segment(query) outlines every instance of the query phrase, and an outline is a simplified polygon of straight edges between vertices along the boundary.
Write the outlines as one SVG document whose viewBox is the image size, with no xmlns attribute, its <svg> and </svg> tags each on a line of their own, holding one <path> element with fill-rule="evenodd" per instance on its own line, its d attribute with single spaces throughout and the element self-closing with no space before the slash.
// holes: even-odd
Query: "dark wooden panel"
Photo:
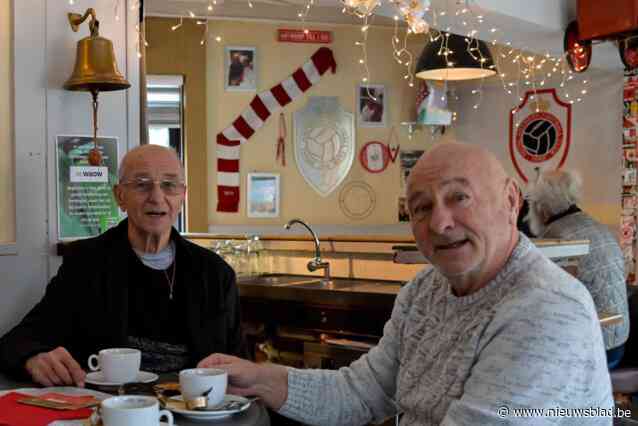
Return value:
<svg viewBox="0 0 638 426">
<path fill-rule="evenodd" d="M 324 332 L 335 332 L 341 334 L 355 334 L 380 337 L 383 332 L 383 327 L 391 315 L 392 305 L 388 304 L 385 309 L 351 309 L 336 307 L 328 305 L 316 305 L 287 301 L 278 301 L 249 298 L 242 297 L 241 302 L 243 320 L 253 322 Z"/>
<path fill-rule="evenodd" d="M 598 38 L 603 38 L 622 33 L 632 31 L 638 29 L 638 21 L 637 17 L 638 7 L 638 0 L 578 0 L 578 14 L 579 36 L 581 40 L 588 40 Z"/>
</svg>

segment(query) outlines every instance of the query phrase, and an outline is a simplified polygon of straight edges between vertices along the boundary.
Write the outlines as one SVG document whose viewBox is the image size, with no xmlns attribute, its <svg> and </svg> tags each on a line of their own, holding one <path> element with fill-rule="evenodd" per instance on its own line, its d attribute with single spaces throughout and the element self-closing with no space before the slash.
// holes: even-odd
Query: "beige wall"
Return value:
<svg viewBox="0 0 638 426">
<path fill-rule="evenodd" d="M 185 132 L 185 156 L 188 173 L 187 181 L 188 189 L 187 200 L 188 232 L 207 232 L 207 210 L 209 190 L 206 186 L 207 163 L 206 128 L 206 69 L 205 50 L 200 44 L 202 27 L 197 25 L 191 20 L 185 20 L 179 31 L 171 31 L 170 27 L 176 24 L 176 19 L 146 18 L 146 32 L 149 45 L 147 49 L 147 74 L 183 75 L 185 90 L 185 112 L 184 116 Z"/>
<path fill-rule="evenodd" d="M 621 70 L 603 70 L 589 69 L 583 76 L 590 82 L 587 86 L 588 93 L 583 98 L 583 102 L 572 104 L 572 133 L 570 150 L 563 168 L 578 170 L 583 177 L 584 185 L 582 208 L 615 231 L 619 229 L 621 206 L 621 178 L 622 172 L 621 159 L 623 102 L 622 101 L 623 74 Z M 461 141 L 480 144 L 491 150 L 502 163 L 511 176 L 518 178 L 508 150 L 510 109 L 519 103 L 514 96 L 505 95 L 499 79 L 492 79 L 484 88 L 483 99 L 478 110 L 473 110 L 473 102 L 463 100 L 476 99 L 470 91 L 477 88 L 478 83 L 464 83 L 458 91 L 459 101 L 451 105 L 458 113 L 459 118 L 455 127 L 457 138 Z M 556 88 L 560 98 L 566 100 L 560 89 L 560 79 L 554 78 L 544 87 Z M 572 96 L 584 87 L 575 79 L 567 86 Z M 511 69 L 501 69 L 502 72 L 511 73 Z M 505 65 L 511 66 L 511 61 L 506 61 Z"/>
<path fill-rule="evenodd" d="M 409 87 L 404 77 L 405 69 L 392 60 L 391 38 L 393 33 L 391 28 L 372 27 L 368 38 L 368 56 L 371 75 L 370 84 L 384 84 L 389 96 L 389 126 L 385 128 L 365 128 L 355 127 L 356 145 L 355 157 L 352 168 L 344 181 L 335 191 L 325 198 L 314 192 L 299 173 L 295 164 L 292 133 L 294 112 L 304 108 L 309 96 L 338 96 L 344 110 L 355 113 L 356 87 L 363 75 L 358 62 L 361 50 L 354 43 L 362 37 L 360 27 L 346 26 L 312 25 L 313 29 L 330 30 L 333 36 L 332 50 L 337 64 L 337 74 L 326 73 L 321 80 L 303 95 L 286 106 L 283 110 L 288 131 L 286 146 L 287 166 L 283 167 L 275 159 L 278 130 L 278 116 L 273 116 L 242 146 L 240 163 L 241 181 L 240 209 L 238 214 L 217 213 L 215 136 L 232 122 L 248 105 L 256 93 L 269 89 L 286 78 L 307 60 L 322 45 L 312 44 L 278 43 L 276 39 L 277 29 L 288 27 L 271 23 L 216 21 L 211 24 L 210 34 L 223 36 L 222 43 L 209 43 L 207 58 L 208 144 L 208 178 L 209 192 L 208 219 L 210 225 L 267 225 L 280 224 L 294 217 L 302 217 L 313 225 L 332 224 L 360 225 L 397 224 L 397 206 L 400 184 L 399 160 L 381 173 L 373 174 L 366 172 L 358 160 L 359 151 L 364 144 L 373 140 L 387 142 L 391 126 L 395 124 L 402 149 L 424 149 L 432 145 L 432 138 L 425 132 L 419 133 L 409 142 L 405 129 L 399 129 L 399 122 L 414 120 L 415 89 Z M 247 172 L 272 172 L 281 174 L 281 216 L 275 219 L 246 218 L 246 176 Z M 253 46 L 257 48 L 258 92 L 224 92 L 223 54 L 225 45 L 236 46 Z M 339 193 L 345 183 L 362 180 L 373 187 L 376 197 L 376 206 L 371 215 L 362 220 L 351 220 L 339 208 Z M 415 40 L 417 46 L 422 46 L 424 42 Z M 420 52 L 418 47 L 412 51 Z"/>
<path fill-rule="evenodd" d="M 429 127 L 419 132 L 410 140 L 400 122 L 414 120 L 415 89 L 409 87 L 403 77 L 405 70 L 391 58 L 391 28 L 372 27 L 369 34 L 368 53 L 371 83 L 384 84 L 389 96 L 389 125 L 385 128 L 355 128 L 357 146 L 354 163 L 344 183 L 361 180 L 371 185 L 376 197 L 376 207 L 370 216 L 362 220 L 353 220 L 344 215 L 339 206 L 339 194 L 343 184 L 325 199 L 314 192 L 298 172 L 294 159 L 292 113 L 303 108 L 310 96 L 337 96 L 345 109 L 356 114 L 356 87 L 362 75 L 358 59 L 362 55 L 354 43 L 362 37 L 359 26 L 313 25 L 313 29 L 330 30 L 333 35 L 332 49 L 337 63 L 337 74 L 328 73 L 304 95 L 283 108 L 288 131 L 286 150 L 287 167 L 275 161 L 278 120 L 276 116 L 270 118 L 241 149 L 241 193 L 239 214 L 217 213 L 215 135 L 229 125 L 248 105 L 254 96 L 280 82 L 310 57 L 320 45 L 308 44 L 278 43 L 275 37 L 279 24 L 248 21 L 210 21 L 210 37 L 206 49 L 200 48 L 199 42 L 203 28 L 186 19 L 180 31 L 171 32 L 169 28 L 176 20 L 149 19 L 162 25 L 148 25 L 151 48 L 172 50 L 159 56 L 158 64 L 149 66 L 149 72 L 156 73 L 159 66 L 174 69 L 183 59 L 194 64 L 205 58 L 205 83 L 189 93 L 193 96 L 205 96 L 205 118 L 195 131 L 199 133 L 206 129 L 205 144 L 191 141 L 189 159 L 197 161 L 197 167 L 191 167 L 189 175 L 191 215 L 198 214 L 207 225 L 278 225 L 294 217 L 301 217 L 314 225 L 391 225 L 397 223 L 397 199 L 401 193 L 399 161 L 390 165 L 383 173 L 371 174 L 364 170 L 358 159 L 359 151 L 364 144 L 373 140 L 387 142 L 391 127 L 396 126 L 401 149 L 427 149 L 435 143 L 453 138 L 486 146 L 494 152 L 511 174 L 515 175 L 508 153 L 508 112 L 516 102 L 514 96 L 506 96 L 498 81 L 486 82 L 482 104 L 478 111 L 472 110 L 474 85 L 453 85 L 459 100 L 450 104 L 459 114 L 459 119 L 443 137 L 432 138 Z M 587 188 L 583 206 L 600 220 L 614 227 L 618 224 L 620 205 L 620 161 L 622 76 L 620 72 L 598 72 L 590 69 L 590 92 L 583 103 L 574 106 L 572 148 L 565 167 L 576 168 L 583 172 Z M 250 172 L 272 172 L 281 174 L 281 217 L 274 219 L 256 219 L 246 217 L 246 175 Z M 256 92 L 224 92 L 223 51 L 227 45 L 257 47 L 258 88 Z M 417 57 L 424 42 L 423 38 L 413 38 L 409 48 Z M 222 36 L 222 43 L 213 42 L 216 35 Z"/>
<path fill-rule="evenodd" d="M 11 44 L 12 33 L 11 16 L 11 2 L 4 1 L 0 3 L 0 243 L 15 242 L 16 238 L 15 211 L 14 162 L 13 123 L 12 75 Z"/>
</svg>

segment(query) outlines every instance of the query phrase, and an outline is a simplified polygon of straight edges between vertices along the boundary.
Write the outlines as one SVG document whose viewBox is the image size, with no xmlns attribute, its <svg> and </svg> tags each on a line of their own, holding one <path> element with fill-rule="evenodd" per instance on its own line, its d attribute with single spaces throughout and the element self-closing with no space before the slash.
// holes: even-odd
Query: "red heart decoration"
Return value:
<svg viewBox="0 0 638 426">
<path fill-rule="evenodd" d="M 394 163 L 397 157 L 400 147 L 400 145 L 398 145 L 395 147 L 390 146 L 389 149 L 389 157 L 392 162 L 393 163 Z"/>
</svg>

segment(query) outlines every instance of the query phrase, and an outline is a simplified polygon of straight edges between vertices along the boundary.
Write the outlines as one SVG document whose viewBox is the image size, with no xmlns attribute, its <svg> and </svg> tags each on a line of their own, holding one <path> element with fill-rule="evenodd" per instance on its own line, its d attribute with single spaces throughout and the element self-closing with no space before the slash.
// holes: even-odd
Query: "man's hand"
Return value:
<svg viewBox="0 0 638 426">
<path fill-rule="evenodd" d="M 38 354 L 28 359 L 25 364 L 25 368 L 35 382 L 44 386 L 67 385 L 75 385 L 79 387 L 84 387 L 86 373 L 64 347 L 58 347 L 52 351 Z"/>
<path fill-rule="evenodd" d="M 251 395 L 259 396 L 268 406 L 275 410 L 280 409 L 287 399 L 288 393 L 288 372 L 286 368 L 282 366 L 273 364 L 257 364 L 232 356 L 221 354 L 213 354 L 199 362 L 198 368 L 219 368 L 227 371 L 229 384 L 227 392 L 231 394 L 242 395 L 246 396 Z"/>
</svg>

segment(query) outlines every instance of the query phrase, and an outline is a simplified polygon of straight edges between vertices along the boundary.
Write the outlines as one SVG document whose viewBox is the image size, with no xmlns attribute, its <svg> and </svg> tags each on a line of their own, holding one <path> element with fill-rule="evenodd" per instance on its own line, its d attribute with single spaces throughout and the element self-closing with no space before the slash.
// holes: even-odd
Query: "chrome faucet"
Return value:
<svg viewBox="0 0 638 426">
<path fill-rule="evenodd" d="M 330 275 L 330 263 L 321 259 L 320 248 L 320 243 L 318 237 L 315 233 L 310 226 L 300 219 L 293 219 L 283 226 L 287 230 L 289 230 L 293 224 L 297 223 L 305 227 L 311 234 L 314 239 L 315 249 L 315 257 L 308 262 L 307 267 L 310 272 L 314 272 L 320 269 L 324 269 L 324 278 L 321 280 L 323 284 L 328 284 L 331 282 Z"/>
</svg>

